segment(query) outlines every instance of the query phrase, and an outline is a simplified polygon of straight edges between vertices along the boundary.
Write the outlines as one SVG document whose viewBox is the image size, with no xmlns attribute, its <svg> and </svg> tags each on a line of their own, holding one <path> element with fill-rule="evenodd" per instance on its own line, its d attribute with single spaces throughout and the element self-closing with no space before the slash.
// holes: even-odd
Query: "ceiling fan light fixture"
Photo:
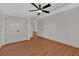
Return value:
<svg viewBox="0 0 79 59">
<path fill-rule="evenodd" d="M 36 6 L 36 10 L 29 10 L 30 12 L 33 11 L 37 11 L 37 15 L 39 15 L 44 12 L 46 13 L 50 13 L 50 11 L 44 10 L 47 8 L 51 6 L 51 4 L 48 4 L 42 7 L 41 6 L 43 5 L 39 4 L 38 7 L 35 3 L 31 3 L 35 8 Z"/>
<path fill-rule="evenodd" d="M 39 10 L 36 12 L 41 13 L 42 13 L 42 10 Z"/>
</svg>

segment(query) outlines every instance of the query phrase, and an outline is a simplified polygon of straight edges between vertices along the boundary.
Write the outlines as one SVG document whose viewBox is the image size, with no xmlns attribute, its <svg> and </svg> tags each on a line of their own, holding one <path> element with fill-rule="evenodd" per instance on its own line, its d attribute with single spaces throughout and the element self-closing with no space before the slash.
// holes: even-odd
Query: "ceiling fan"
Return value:
<svg viewBox="0 0 79 59">
<path fill-rule="evenodd" d="M 42 7 L 40 3 L 38 6 L 34 3 L 31 3 L 31 4 L 38 9 L 34 10 L 29 10 L 29 12 L 37 11 L 39 16 L 42 12 L 49 13 L 51 12 L 46 10 L 44 10 L 52 5 L 48 4 Z"/>
</svg>

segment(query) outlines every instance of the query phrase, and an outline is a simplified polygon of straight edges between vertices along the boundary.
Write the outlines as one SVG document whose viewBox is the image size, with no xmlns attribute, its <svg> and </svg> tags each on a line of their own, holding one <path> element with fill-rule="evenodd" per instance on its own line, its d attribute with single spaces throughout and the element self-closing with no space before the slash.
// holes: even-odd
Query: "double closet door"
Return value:
<svg viewBox="0 0 79 59">
<path fill-rule="evenodd" d="M 28 28 L 28 20 L 26 19 L 21 18 L 17 18 L 7 17 L 5 20 L 5 41 L 4 39 L 6 45 L 7 44 L 12 43 L 25 40 L 29 40 L 28 37 L 29 36 L 28 31 L 29 31 Z"/>
</svg>

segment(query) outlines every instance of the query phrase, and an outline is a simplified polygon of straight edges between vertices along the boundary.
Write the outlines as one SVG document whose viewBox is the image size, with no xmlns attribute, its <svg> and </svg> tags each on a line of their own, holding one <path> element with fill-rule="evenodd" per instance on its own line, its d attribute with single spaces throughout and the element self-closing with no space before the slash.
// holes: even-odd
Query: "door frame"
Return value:
<svg viewBox="0 0 79 59">
<path fill-rule="evenodd" d="M 2 15 L 2 39 L 1 42 L 2 40 L 1 44 L 1 48 L 4 44 L 5 46 L 5 15 Z"/>
</svg>

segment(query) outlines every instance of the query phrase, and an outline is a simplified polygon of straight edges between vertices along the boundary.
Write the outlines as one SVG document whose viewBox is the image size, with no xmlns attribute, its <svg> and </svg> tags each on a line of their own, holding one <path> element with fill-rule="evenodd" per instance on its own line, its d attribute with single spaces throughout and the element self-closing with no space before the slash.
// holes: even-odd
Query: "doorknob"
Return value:
<svg viewBox="0 0 79 59">
<path fill-rule="evenodd" d="M 15 30 L 18 32 L 20 32 L 20 30 Z"/>
</svg>

